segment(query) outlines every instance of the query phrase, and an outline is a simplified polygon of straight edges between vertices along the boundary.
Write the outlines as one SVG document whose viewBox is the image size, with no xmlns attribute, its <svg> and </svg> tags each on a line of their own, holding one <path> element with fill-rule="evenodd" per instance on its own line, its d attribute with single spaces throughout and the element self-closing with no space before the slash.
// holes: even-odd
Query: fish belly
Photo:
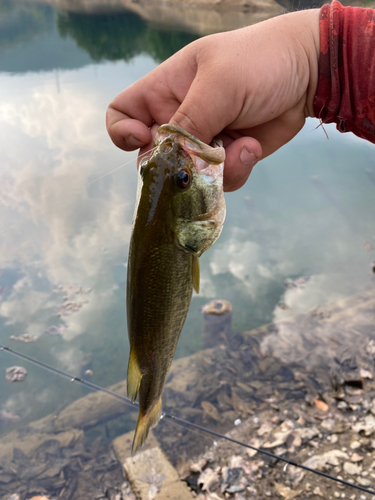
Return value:
<svg viewBox="0 0 375 500">
<path fill-rule="evenodd" d="M 161 395 L 165 380 L 172 362 L 179 336 L 187 314 L 192 294 L 192 256 L 176 247 L 173 243 L 164 243 L 144 250 L 133 245 L 129 253 L 127 296 L 128 329 L 131 352 L 128 370 L 128 394 L 133 400 L 139 391 L 139 416 L 133 449 L 134 453 L 143 443 L 147 436 L 149 429 L 158 423 L 161 412 Z"/>
</svg>

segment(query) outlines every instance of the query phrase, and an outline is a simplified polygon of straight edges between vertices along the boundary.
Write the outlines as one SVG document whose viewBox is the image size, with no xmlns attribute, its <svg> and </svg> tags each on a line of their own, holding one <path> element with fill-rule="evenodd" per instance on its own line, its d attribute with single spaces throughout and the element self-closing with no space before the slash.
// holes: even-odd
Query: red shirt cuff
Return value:
<svg viewBox="0 0 375 500">
<path fill-rule="evenodd" d="M 375 143 L 375 10 L 356 7 L 344 7 L 336 0 L 330 5 L 324 5 L 320 11 L 320 53 L 318 71 L 318 84 L 314 102 L 314 115 L 324 123 L 336 123 L 338 131 L 345 132 L 352 132 L 358 136 Z"/>
</svg>

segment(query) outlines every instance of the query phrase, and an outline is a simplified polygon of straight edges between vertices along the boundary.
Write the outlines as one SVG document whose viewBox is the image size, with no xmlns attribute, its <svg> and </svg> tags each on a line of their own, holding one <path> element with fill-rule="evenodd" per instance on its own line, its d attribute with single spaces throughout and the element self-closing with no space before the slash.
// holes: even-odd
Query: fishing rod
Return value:
<svg viewBox="0 0 375 500">
<path fill-rule="evenodd" d="M 285 463 L 284 472 L 288 464 L 344 485 L 364 492 L 375 496 L 375 491 L 334 476 L 324 472 L 317 470 L 275 454 L 268 451 L 240 441 L 207 428 L 165 412 L 163 412 L 160 419 L 166 419 L 186 429 L 187 428 L 193 429 L 239 445 L 245 448 L 253 450 L 269 457 Z M 131 407 L 138 406 L 138 402 L 132 402 L 129 398 L 109 389 L 100 386 L 91 382 L 75 376 L 37 360 L 3 345 L 0 344 L 0 352 L 5 352 L 18 357 L 49 371 L 60 375 L 68 379 L 72 382 L 77 382 L 95 392 L 102 391 L 120 400 Z"/>
</svg>

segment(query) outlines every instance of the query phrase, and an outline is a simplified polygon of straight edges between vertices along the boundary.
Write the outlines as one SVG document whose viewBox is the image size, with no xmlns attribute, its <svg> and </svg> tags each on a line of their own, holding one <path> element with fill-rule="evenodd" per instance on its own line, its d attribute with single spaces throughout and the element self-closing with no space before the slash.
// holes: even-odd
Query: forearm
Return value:
<svg viewBox="0 0 375 500">
<path fill-rule="evenodd" d="M 318 84 L 314 102 L 314 115 L 324 123 L 336 123 L 338 131 L 345 132 L 352 132 L 358 136 L 375 143 L 375 10 L 349 7 L 344 7 L 335 0 L 331 6 L 327 5 L 323 6 L 320 12 L 320 52 L 318 74 Z"/>
</svg>

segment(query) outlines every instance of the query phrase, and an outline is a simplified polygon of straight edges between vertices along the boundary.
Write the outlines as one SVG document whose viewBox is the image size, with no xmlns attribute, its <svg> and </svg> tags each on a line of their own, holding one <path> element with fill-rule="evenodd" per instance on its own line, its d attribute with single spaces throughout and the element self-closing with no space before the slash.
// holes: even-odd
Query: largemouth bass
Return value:
<svg viewBox="0 0 375 500">
<path fill-rule="evenodd" d="M 170 125 L 162 125 L 158 130 L 154 140 L 155 146 L 150 157 L 142 160 L 139 169 L 140 174 L 137 200 L 129 251 L 127 277 L 127 316 L 130 351 L 127 378 L 128 396 L 134 401 L 139 393 L 139 414 L 132 449 L 133 454 L 142 446 L 150 429 L 158 423 L 161 415 L 161 394 L 174 354 L 180 333 L 187 314 L 193 291 L 199 292 L 199 258 L 219 237 L 225 217 L 225 204 L 223 192 L 223 172 L 225 153 L 220 140 L 214 140 L 213 148 L 203 143 L 179 127 Z"/>
</svg>

